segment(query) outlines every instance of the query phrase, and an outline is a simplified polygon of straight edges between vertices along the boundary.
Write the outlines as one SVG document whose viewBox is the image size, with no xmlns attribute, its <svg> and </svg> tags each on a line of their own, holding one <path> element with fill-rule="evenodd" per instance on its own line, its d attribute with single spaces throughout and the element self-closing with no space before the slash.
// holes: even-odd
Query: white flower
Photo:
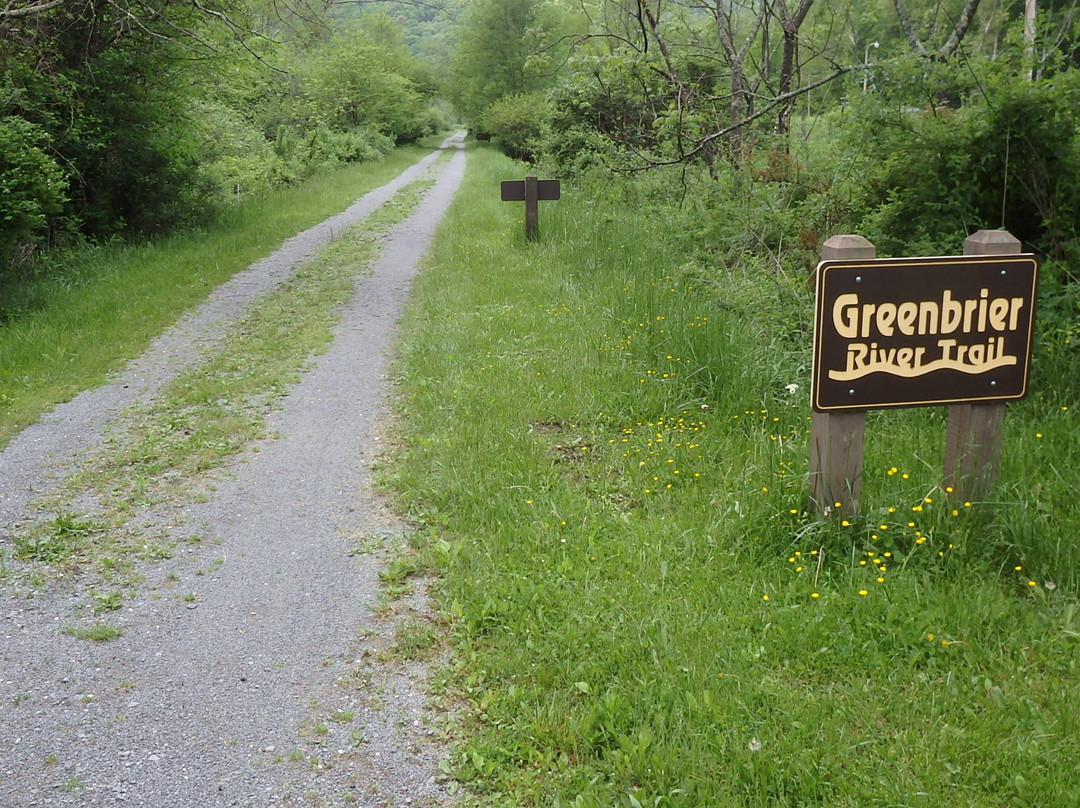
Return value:
<svg viewBox="0 0 1080 808">
<path fill-rule="evenodd" d="M 757 752 L 761 750 L 762 744 L 759 739 L 755 738 L 751 738 L 748 746 L 751 752 Z"/>
<path fill-rule="evenodd" d="M 799 385 L 796 383 L 792 383 L 785 386 L 785 388 L 789 394 L 795 394 L 799 389 Z"/>
</svg>

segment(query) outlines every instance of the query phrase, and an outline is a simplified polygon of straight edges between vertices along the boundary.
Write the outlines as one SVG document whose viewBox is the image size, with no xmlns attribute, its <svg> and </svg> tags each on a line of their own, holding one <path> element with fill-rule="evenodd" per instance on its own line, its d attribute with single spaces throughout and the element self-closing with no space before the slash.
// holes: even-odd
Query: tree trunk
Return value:
<svg viewBox="0 0 1080 808">
<path fill-rule="evenodd" d="M 786 95 L 790 92 L 794 75 L 798 67 L 798 52 L 799 30 L 813 4 L 813 0 L 801 0 L 793 16 L 787 7 L 787 0 L 777 0 L 776 6 L 779 10 L 780 20 L 783 33 L 783 51 L 780 76 L 779 95 Z M 777 118 L 775 133 L 779 135 L 787 134 L 790 128 L 790 120 L 795 101 L 794 96 L 782 106 Z"/>
<path fill-rule="evenodd" d="M 981 0 L 967 0 L 947 41 L 940 49 L 934 52 L 928 51 L 919 38 L 910 19 L 904 0 L 894 0 L 894 5 L 899 22 L 912 49 L 916 54 L 924 58 L 937 61 L 944 61 L 956 51 L 962 41 L 979 6 Z"/>
<path fill-rule="evenodd" d="M 1025 14 L 1024 35 L 1027 57 L 1029 60 L 1029 67 L 1027 77 L 1028 81 L 1032 81 L 1035 77 L 1035 50 L 1036 32 L 1037 0 L 1025 0 Z"/>
<path fill-rule="evenodd" d="M 740 44 L 736 44 L 736 11 L 731 3 L 720 0 L 714 0 L 711 8 L 722 53 L 729 69 L 731 94 L 729 105 L 732 123 L 745 120 L 753 115 L 753 90 L 744 66 L 747 57 L 765 20 L 769 4 L 763 1 L 758 8 L 750 31 Z M 739 153 L 743 134 L 742 127 L 738 126 L 730 132 L 734 155 Z"/>
</svg>

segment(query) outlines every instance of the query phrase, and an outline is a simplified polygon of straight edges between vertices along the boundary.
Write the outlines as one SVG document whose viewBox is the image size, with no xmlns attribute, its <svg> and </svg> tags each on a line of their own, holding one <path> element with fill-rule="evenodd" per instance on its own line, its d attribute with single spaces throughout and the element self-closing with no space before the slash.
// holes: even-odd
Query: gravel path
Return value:
<svg viewBox="0 0 1080 808">
<path fill-rule="evenodd" d="M 206 501 L 169 516 L 178 541 L 199 533 L 201 542 L 146 570 L 147 582 L 108 622 L 124 627 L 122 638 L 96 645 L 60 632 L 84 610 L 86 594 L 60 585 L 40 594 L 0 584 L 0 806 L 240 806 L 437 805 L 447 801 L 436 767 L 442 752 L 424 710 L 424 667 L 416 663 L 382 663 L 379 652 L 393 642 L 393 623 L 376 615 L 382 552 L 349 555 L 358 543 L 389 544 L 403 532 L 369 491 L 369 465 L 380 450 L 377 427 L 385 401 L 387 353 L 419 259 L 464 173 L 460 134 L 443 145 L 457 148 L 415 214 L 392 233 L 370 277 L 361 281 L 337 328 L 334 342 L 286 397 L 270 424 L 276 436 L 238 462 Z M 103 429 L 124 407 L 159 390 L 163 382 L 197 359 L 200 346 L 217 340 L 258 294 L 277 285 L 342 227 L 362 218 L 431 165 L 437 152 L 345 212 L 300 236 L 217 291 L 205 305 L 166 334 L 113 383 L 80 396 L 25 432 L 0 455 L 0 542 L 23 517 L 28 501 L 63 477 L 68 459 L 98 443 Z M 399 607 L 424 615 L 422 595 Z"/>
</svg>

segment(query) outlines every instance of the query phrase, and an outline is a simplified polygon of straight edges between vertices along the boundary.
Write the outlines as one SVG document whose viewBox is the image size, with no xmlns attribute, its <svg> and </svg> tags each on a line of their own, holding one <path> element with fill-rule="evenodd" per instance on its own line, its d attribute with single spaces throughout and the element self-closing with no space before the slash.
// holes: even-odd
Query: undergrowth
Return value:
<svg viewBox="0 0 1080 808">
<path fill-rule="evenodd" d="M 539 243 L 525 243 L 519 206 L 498 202 L 497 181 L 516 178 L 522 169 L 481 149 L 470 153 L 470 174 L 439 234 L 410 312 L 399 366 L 404 435 L 389 481 L 401 506 L 427 538 L 427 560 L 441 569 L 440 606 L 452 626 L 453 654 L 440 684 L 450 704 L 459 704 L 451 769 L 475 802 L 494 805 L 657 806 L 1071 805 L 1080 771 L 1080 726 L 1070 705 L 1079 696 L 1075 498 L 1080 411 L 1064 392 L 1042 383 L 1028 401 L 1008 407 L 1003 464 L 992 502 L 954 502 L 940 488 L 945 413 L 934 408 L 870 414 L 861 516 L 828 523 L 806 513 L 810 294 L 803 274 L 775 265 L 710 266 L 680 234 L 678 212 L 640 203 L 632 186 L 564 187 L 562 201 L 541 204 Z"/>
</svg>

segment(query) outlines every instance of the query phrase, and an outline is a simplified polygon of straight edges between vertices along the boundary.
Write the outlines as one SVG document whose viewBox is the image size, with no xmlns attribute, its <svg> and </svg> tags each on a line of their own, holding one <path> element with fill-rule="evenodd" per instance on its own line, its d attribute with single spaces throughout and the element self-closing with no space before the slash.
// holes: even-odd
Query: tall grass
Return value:
<svg viewBox="0 0 1080 808">
<path fill-rule="evenodd" d="M 137 245 L 113 245 L 74 255 L 37 278 L 23 278 L 0 289 L 0 390 L 0 448 L 45 410 L 104 380 L 107 373 L 143 350 L 150 340 L 229 277 L 275 249 L 283 240 L 341 210 L 364 193 L 390 180 L 430 150 L 413 147 L 399 149 L 380 163 L 355 165 L 310 180 L 302 186 L 271 194 L 237 208 L 208 230 Z"/>
<path fill-rule="evenodd" d="M 649 806 L 1073 805 L 1080 776 L 1080 720 L 1072 705 L 1080 694 L 1074 497 L 1080 413 L 1047 394 L 1010 408 L 1000 483 L 994 503 L 950 503 L 939 488 L 944 415 L 932 409 L 872 414 L 868 431 L 862 517 L 849 523 L 823 523 L 806 514 L 810 296 L 804 279 L 740 268 L 717 273 L 680 236 L 680 215 L 620 188 L 565 188 L 561 202 L 541 204 L 539 244 L 524 242 L 521 208 L 498 201 L 497 182 L 521 175 L 523 169 L 483 150 L 471 152 L 469 176 L 439 235 L 410 310 L 399 368 L 406 428 L 390 481 L 441 573 L 440 606 L 452 626 L 453 655 L 443 685 L 465 707 L 458 715 L 453 772 L 481 802 L 504 805 Z"/>
</svg>

